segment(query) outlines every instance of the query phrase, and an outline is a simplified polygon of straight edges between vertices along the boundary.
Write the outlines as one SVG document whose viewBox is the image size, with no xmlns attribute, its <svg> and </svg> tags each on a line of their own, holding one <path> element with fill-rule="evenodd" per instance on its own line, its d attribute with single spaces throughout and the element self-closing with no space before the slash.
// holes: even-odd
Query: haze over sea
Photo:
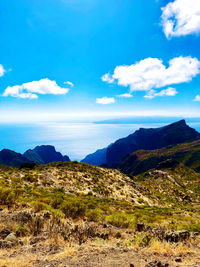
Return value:
<svg viewBox="0 0 200 267">
<path fill-rule="evenodd" d="M 1 138 L 0 149 L 7 148 L 22 153 L 28 149 L 33 148 L 38 145 L 54 145 L 58 151 L 68 155 L 73 160 L 81 160 L 87 155 L 99 149 L 107 146 L 116 140 L 132 133 L 136 130 L 142 127 L 144 128 L 157 127 L 163 126 L 176 121 L 181 118 L 164 118 L 155 119 L 144 119 L 140 120 L 139 118 L 135 119 L 111 120 L 94 123 L 95 122 L 54 122 L 23 124 L 0 124 L 0 134 Z M 196 119 L 186 119 L 186 123 L 200 132 L 200 118 Z"/>
</svg>

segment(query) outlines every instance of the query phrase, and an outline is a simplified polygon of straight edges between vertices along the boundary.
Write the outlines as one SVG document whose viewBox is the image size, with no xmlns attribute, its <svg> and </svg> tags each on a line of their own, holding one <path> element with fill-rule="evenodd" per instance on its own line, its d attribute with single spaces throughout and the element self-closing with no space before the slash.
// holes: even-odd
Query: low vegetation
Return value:
<svg viewBox="0 0 200 267">
<path fill-rule="evenodd" d="M 180 230 L 186 234 L 189 230 L 189 235 L 185 234 L 184 240 L 185 244 L 182 250 L 187 251 L 192 250 L 193 244 L 197 244 L 200 230 L 200 219 L 199 190 L 199 177 L 196 172 L 182 165 L 167 169 L 150 171 L 131 178 L 117 171 L 88 165 L 83 163 L 71 162 L 59 162 L 45 165 L 25 166 L 19 169 L 1 166 L 0 171 L 0 245 L 2 249 L 0 255 L 0 262 L 3 261 L 3 247 L 7 247 L 11 252 L 13 248 L 13 243 L 5 242 L 6 238 L 11 232 L 17 239 L 18 251 L 23 251 L 26 244 L 31 249 L 38 246 L 44 250 L 52 246 L 57 246 L 58 254 L 69 246 L 77 251 L 77 246 L 94 243 L 97 248 L 100 244 L 107 248 L 111 242 L 113 247 L 121 247 L 131 249 L 145 250 L 149 252 L 154 251 L 162 254 L 173 250 L 174 242 L 181 242 Z M 181 251 L 181 243 L 176 248 Z M 6 266 L 13 266 L 8 261 Z M 26 266 L 34 266 L 33 262 Z M 38 259 L 33 257 L 35 263 Z M 170 254 L 176 256 L 174 252 Z"/>
</svg>

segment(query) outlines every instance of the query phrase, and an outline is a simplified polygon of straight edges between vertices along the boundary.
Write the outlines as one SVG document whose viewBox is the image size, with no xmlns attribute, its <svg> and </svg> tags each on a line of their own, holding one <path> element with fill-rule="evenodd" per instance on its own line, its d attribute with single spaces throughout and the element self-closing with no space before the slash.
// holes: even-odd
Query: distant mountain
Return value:
<svg viewBox="0 0 200 267">
<path fill-rule="evenodd" d="M 184 165 L 200 173 L 200 140 L 198 140 L 193 142 L 180 144 L 171 147 L 158 149 L 149 151 L 145 150 L 139 150 L 131 154 L 122 161 L 118 166 L 120 170 L 124 173 L 134 176 L 147 171 L 154 168 L 159 169 L 164 169 L 173 168 L 180 164 Z"/>
<path fill-rule="evenodd" d="M 22 163 L 27 162 L 31 162 L 21 154 L 11 150 L 7 149 L 2 149 L 4 150 L 0 151 L 0 163 L 6 165 L 12 166 L 16 166 L 16 167 L 21 165 Z"/>
<path fill-rule="evenodd" d="M 51 162 L 55 162 L 62 161 L 62 162 L 66 161 L 70 161 L 69 157 L 68 156 L 64 156 L 59 152 L 57 152 L 53 146 L 47 145 L 44 145 L 40 146 L 35 147 L 37 148 L 27 150 L 23 155 L 14 151 L 7 149 L 3 149 L 0 153 L 0 164 L 8 165 L 11 166 L 18 167 L 23 163 L 27 162 L 29 163 L 33 162 L 35 163 L 46 164 Z"/>
<path fill-rule="evenodd" d="M 88 155 L 82 160 L 80 161 L 86 163 L 93 165 L 100 166 L 106 163 L 106 156 L 107 148 L 102 148 L 104 149 L 100 149 L 93 153 Z"/>
<path fill-rule="evenodd" d="M 66 161 L 70 161 L 69 157 L 68 156 L 64 156 L 59 152 L 56 151 L 54 146 L 48 145 L 41 145 L 43 146 L 38 146 L 33 149 L 29 149 L 22 155 L 30 161 L 33 162 L 42 164 L 46 164 L 51 162 Z"/>
<path fill-rule="evenodd" d="M 82 162 L 99 166 L 105 164 L 110 167 L 116 167 L 129 155 L 133 152 L 141 149 L 148 150 L 152 150 L 183 143 L 187 142 L 191 142 L 200 139 L 200 135 L 197 131 L 190 127 L 186 123 L 184 119 L 179 121 L 163 127 L 155 128 L 148 128 L 150 129 L 141 128 L 132 134 L 127 137 L 118 140 L 107 148 L 102 149 L 98 150 L 94 153 L 87 156 Z"/>
<path fill-rule="evenodd" d="M 155 116 L 151 117 L 153 116 L 139 116 L 135 117 L 129 117 L 119 118 L 109 119 L 100 121 L 96 121 L 93 123 L 98 124 L 168 124 L 172 123 L 177 120 L 181 120 L 184 118 L 180 117 L 171 117 Z M 186 122 L 189 123 L 193 123 L 200 122 L 200 118 L 199 117 L 196 117 L 192 118 L 186 118 Z"/>
<path fill-rule="evenodd" d="M 132 134 L 125 138 L 120 139 L 110 146 L 107 150 L 106 158 L 108 166 L 116 166 L 122 161 L 130 154 L 135 151 L 142 149 L 148 150 L 152 150 L 161 148 L 186 142 L 191 142 L 200 139 L 200 134 L 195 130 L 187 125 L 184 119 L 174 123 L 163 127 L 157 128 L 153 128 L 147 129 L 141 128 Z"/>
</svg>

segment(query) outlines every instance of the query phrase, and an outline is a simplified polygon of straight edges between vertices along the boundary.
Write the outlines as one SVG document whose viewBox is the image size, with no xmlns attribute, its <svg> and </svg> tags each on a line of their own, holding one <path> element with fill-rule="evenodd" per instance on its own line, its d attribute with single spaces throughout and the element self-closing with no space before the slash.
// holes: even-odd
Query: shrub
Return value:
<svg viewBox="0 0 200 267">
<path fill-rule="evenodd" d="M 66 216 L 69 217 L 74 218 L 74 219 L 79 217 L 83 217 L 85 214 L 87 208 L 88 207 L 81 202 L 81 201 L 74 199 L 67 199 L 69 200 L 65 200 L 61 206 L 61 209 Z"/>
<path fill-rule="evenodd" d="M 127 214 L 122 212 L 116 212 L 106 217 L 106 221 L 111 224 L 117 227 L 124 228 L 131 228 L 135 227 L 136 221 L 136 220 L 135 216 L 131 214 Z"/>
<path fill-rule="evenodd" d="M 89 209 L 86 213 L 86 217 L 91 221 L 95 221 L 96 222 L 100 221 L 103 217 L 103 211 L 97 208 L 96 209 L 90 210 Z"/>
<path fill-rule="evenodd" d="M 0 189 L 0 203 L 6 205 L 10 205 L 14 203 L 16 199 L 15 193 L 14 192 L 11 188 L 3 187 L 1 188 Z"/>
</svg>

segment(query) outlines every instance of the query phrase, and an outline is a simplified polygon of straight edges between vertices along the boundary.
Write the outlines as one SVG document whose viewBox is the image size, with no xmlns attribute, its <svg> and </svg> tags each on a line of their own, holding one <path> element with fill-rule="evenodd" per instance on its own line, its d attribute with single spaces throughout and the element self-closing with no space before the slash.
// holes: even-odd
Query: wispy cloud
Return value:
<svg viewBox="0 0 200 267">
<path fill-rule="evenodd" d="M 114 82 L 114 78 L 112 78 L 112 76 L 108 73 L 107 73 L 101 77 L 102 81 L 104 82 L 113 83 Z"/>
<path fill-rule="evenodd" d="M 10 96 L 12 97 L 25 98 L 34 99 L 38 98 L 38 95 L 44 95 L 48 94 L 57 95 L 63 95 L 68 93 L 69 89 L 67 88 L 63 88 L 57 85 L 56 81 L 53 81 L 46 78 L 47 79 L 42 79 L 38 81 L 34 81 L 22 84 L 23 85 L 16 85 L 11 87 L 7 87 L 3 94 L 4 97 Z"/>
<path fill-rule="evenodd" d="M 127 65 L 117 66 L 114 71 L 114 74 L 109 77 L 109 82 L 117 80 L 118 84 L 125 87 L 130 86 L 130 92 L 137 91 L 149 91 L 149 90 L 161 88 L 175 84 L 178 84 L 191 81 L 193 77 L 197 76 L 200 72 L 200 62 L 197 58 L 193 58 L 189 56 L 185 57 L 180 56 L 173 59 L 169 61 L 169 65 L 168 67 L 164 65 L 162 60 L 157 58 L 147 58 L 136 63 L 132 65 Z"/>
<path fill-rule="evenodd" d="M 155 90 L 151 90 L 143 97 L 150 99 L 152 99 L 156 97 L 157 96 L 174 96 L 179 93 L 177 91 L 175 88 L 171 87 L 168 88 L 160 91 L 161 92 L 156 92 Z"/>
<path fill-rule="evenodd" d="M 4 67 L 2 67 L 4 66 L 0 64 L 0 77 L 4 75 L 5 71 Z"/>
<path fill-rule="evenodd" d="M 97 104 L 111 104 L 115 102 L 115 100 L 112 96 L 111 98 L 105 97 L 101 97 L 103 98 L 97 98 L 96 101 Z"/>
<path fill-rule="evenodd" d="M 200 31 L 200 4 L 198 0 L 176 0 L 173 2 L 169 2 L 166 6 L 162 8 L 162 23 L 164 32 L 167 38 L 173 37 L 176 36 L 183 36 L 185 35 L 199 33 Z"/>
<path fill-rule="evenodd" d="M 74 87 L 74 84 L 72 82 L 68 81 L 64 82 L 64 84 L 66 84 L 72 87 Z"/>
<path fill-rule="evenodd" d="M 117 95 L 117 97 L 124 98 L 132 98 L 133 96 L 133 95 L 129 93 L 125 93 L 123 94 Z"/>
</svg>

